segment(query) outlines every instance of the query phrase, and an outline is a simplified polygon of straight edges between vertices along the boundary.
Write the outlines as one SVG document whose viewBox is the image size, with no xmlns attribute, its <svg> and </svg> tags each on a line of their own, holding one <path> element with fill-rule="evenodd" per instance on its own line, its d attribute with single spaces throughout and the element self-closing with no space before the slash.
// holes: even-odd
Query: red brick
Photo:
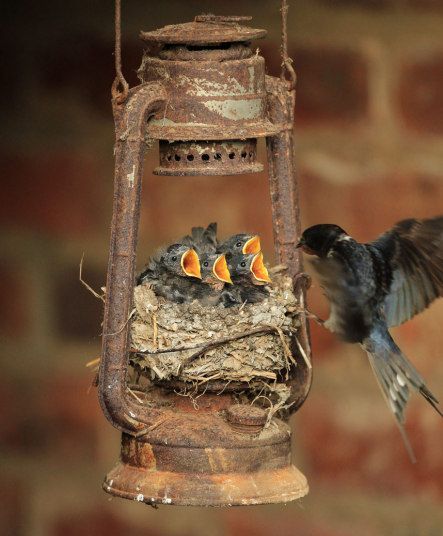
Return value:
<svg viewBox="0 0 443 536">
<path fill-rule="evenodd" d="M 28 384 L 23 380 L 5 381 L 0 387 L 0 404 L 8 410 L 0 413 L 0 448 L 3 453 L 12 453 L 30 457 L 44 453 L 51 456 L 64 457 L 69 460 L 82 457 L 95 459 L 97 453 L 98 425 L 104 421 L 97 398 L 97 393 L 94 388 L 88 393 L 93 375 L 86 371 L 83 377 L 57 377 L 38 381 L 38 389 L 34 383 Z"/>
<path fill-rule="evenodd" d="M 258 516 L 246 511 L 231 510 L 226 512 L 225 516 L 226 522 L 226 536 L 267 536 L 271 535 L 286 536 L 350 536 L 357 533 L 351 530 L 336 529 L 332 528 L 322 521 L 312 521 L 301 519 L 302 516 L 298 513 L 290 518 L 285 511 L 284 517 L 275 515 L 271 517 Z M 359 527 L 358 534 L 363 536 L 369 533 L 366 530 Z"/>
<path fill-rule="evenodd" d="M 415 494 L 422 491 L 443 497 L 443 461 L 440 455 L 440 446 L 443 439 L 443 433 L 437 414 L 430 427 L 430 416 L 428 412 L 433 412 L 432 408 L 421 406 L 419 411 L 413 406 L 408 413 L 408 421 L 406 429 L 418 461 L 415 465 L 410 462 L 393 418 L 390 425 L 374 426 L 374 421 L 355 429 L 341 419 L 337 410 L 329 403 L 311 399 L 306 410 L 300 413 L 298 441 L 302 444 L 307 457 L 310 475 L 320 480 L 334 482 L 334 486 L 350 486 L 366 490 L 370 489 L 386 493 Z M 378 416 L 374 412 L 374 420 Z M 359 410 L 354 406 L 354 412 Z"/>
<path fill-rule="evenodd" d="M 370 241 L 402 219 L 412 217 L 424 218 L 441 213 L 441 199 L 443 199 L 443 178 L 411 173 L 407 174 L 394 173 L 390 176 L 370 177 L 362 181 L 356 177 L 356 182 L 345 186 L 334 180 L 323 178 L 306 172 L 301 174 L 301 186 L 303 215 L 306 225 L 321 223 L 336 223 L 360 241 Z"/>
<path fill-rule="evenodd" d="M 23 534 L 23 529 L 25 525 L 24 513 L 28 498 L 24 490 L 22 483 L 13 478 L 2 475 L 0 479 L 0 525 L 2 534 L 6 536 L 19 536 Z"/>
<path fill-rule="evenodd" d="M 398 89 L 398 105 L 401 116 L 406 125 L 417 131 L 430 134 L 443 134 L 443 57 L 441 53 L 428 58 L 405 65 L 401 73 Z"/>
<path fill-rule="evenodd" d="M 36 406 L 40 421 L 41 433 L 45 433 L 45 447 L 48 452 L 70 460 L 83 457 L 95 458 L 98 438 L 98 424 L 103 422 L 103 416 L 99 407 L 96 388 L 89 390 L 93 376 L 86 373 L 81 377 L 57 377 L 49 379 L 46 383 L 41 384 L 39 396 Z"/>
<path fill-rule="evenodd" d="M 160 536 L 161 533 L 154 529 L 146 527 L 137 527 L 117 516 L 111 508 L 102 508 L 98 507 L 90 511 L 60 515 L 59 519 L 55 520 L 49 532 L 50 536 L 77 536 L 81 535 L 102 536 Z"/>
<path fill-rule="evenodd" d="M 353 124 L 364 119 L 367 113 L 368 97 L 368 76 L 366 60 L 360 52 L 347 49 L 319 47 L 294 47 L 290 51 L 297 74 L 297 88 L 296 123 L 303 125 L 332 123 L 340 125 Z"/>
<path fill-rule="evenodd" d="M 17 267 L 11 265 L 7 265 L 5 261 L 0 261 L 0 301 L 3 305 L 0 310 L 0 332 L 9 337 L 17 337 L 25 331 L 29 324 L 27 304 L 26 285 L 19 273 Z"/>
<path fill-rule="evenodd" d="M 96 342 L 100 342 L 101 326 L 103 315 L 103 302 L 94 296 L 79 280 L 79 265 L 75 264 L 61 269 L 57 277 L 54 295 L 55 299 L 56 323 L 59 337 L 63 339 L 83 339 Z M 102 271 L 85 266 L 88 262 L 86 257 L 83 268 L 82 277 L 93 289 L 100 293 L 100 288 L 106 285 L 106 271 L 104 266 Z"/>
<path fill-rule="evenodd" d="M 333 7 L 354 8 L 375 10 L 386 9 L 394 9 L 412 7 L 420 10 L 431 9 L 429 10 L 440 9 L 443 7 L 443 0 L 321 0 L 323 4 Z"/>
<path fill-rule="evenodd" d="M 97 36 L 88 33 L 73 35 L 68 33 L 57 41 L 50 43 L 45 57 L 46 67 L 42 72 L 43 84 L 48 92 L 60 93 L 68 91 L 75 91 L 77 96 L 92 110 L 106 115 L 111 121 L 111 97 L 110 88 L 115 75 L 115 68 L 113 53 L 114 45 L 111 40 L 102 40 Z M 136 71 L 141 64 L 143 49 L 143 44 L 135 34 L 132 39 L 122 41 L 122 61 L 125 76 L 130 86 L 138 85 L 139 81 L 136 75 Z"/>
<path fill-rule="evenodd" d="M 0 170 L 5 197 L 0 216 L 0 224 L 20 229 L 25 228 L 60 236 L 81 236 L 97 230 L 104 213 L 106 214 L 104 192 L 105 177 L 98 167 L 98 160 L 90 156 L 72 152 L 49 153 L 27 156 L 20 154 L 3 154 L 0 158 Z"/>
</svg>

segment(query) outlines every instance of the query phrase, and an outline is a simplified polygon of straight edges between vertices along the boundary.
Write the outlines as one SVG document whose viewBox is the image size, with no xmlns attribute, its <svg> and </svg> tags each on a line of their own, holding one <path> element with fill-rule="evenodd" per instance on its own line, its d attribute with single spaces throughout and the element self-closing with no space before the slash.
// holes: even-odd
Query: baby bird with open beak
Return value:
<svg viewBox="0 0 443 536">
<path fill-rule="evenodd" d="M 200 283 L 201 277 L 200 260 L 195 250 L 183 244 L 174 244 L 164 249 L 160 249 L 150 260 L 148 264 L 142 272 L 137 276 L 137 286 L 146 282 L 150 284 L 156 294 L 176 303 L 182 303 L 193 299 L 193 289 L 195 285 Z"/>
<path fill-rule="evenodd" d="M 246 302 L 249 303 L 259 303 L 269 295 L 269 292 L 265 285 L 271 282 L 268 271 L 263 261 L 263 254 L 259 252 L 255 254 L 237 254 L 231 255 L 228 259 L 228 265 L 234 285 L 233 288 L 225 289 L 222 293 L 222 301 L 226 307 Z"/>
<path fill-rule="evenodd" d="M 224 242 L 217 247 L 217 252 L 224 253 L 228 256 L 231 255 L 243 254 L 244 255 L 252 254 L 254 255 L 259 253 L 261 249 L 260 239 L 258 235 L 252 235 L 244 233 L 234 235 L 229 238 Z"/>
</svg>

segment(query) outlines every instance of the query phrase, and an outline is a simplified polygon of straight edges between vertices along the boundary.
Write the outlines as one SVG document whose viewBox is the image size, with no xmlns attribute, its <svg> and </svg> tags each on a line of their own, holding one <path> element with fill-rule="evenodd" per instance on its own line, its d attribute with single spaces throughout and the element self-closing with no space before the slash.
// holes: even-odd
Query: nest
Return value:
<svg viewBox="0 0 443 536">
<path fill-rule="evenodd" d="M 211 381 L 227 384 L 234 382 L 253 384 L 255 398 L 265 398 L 281 408 L 290 395 L 290 390 L 284 382 L 291 366 L 296 365 L 291 349 L 299 326 L 299 305 L 293 292 L 291 278 L 273 269 L 274 274 L 268 297 L 258 304 L 245 304 L 226 308 L 221 305 L 213 307 L 204 306 L 198 301 L 182 304 L 173 303 L 155 295 L 148 283 L 135 287 L 134 292 L 135 313 L 131 323 L 131 343 L 132 347 L 131 362 L 135 369 L 154 383 L 178 380 L 200 386 Z"/>
</svg>

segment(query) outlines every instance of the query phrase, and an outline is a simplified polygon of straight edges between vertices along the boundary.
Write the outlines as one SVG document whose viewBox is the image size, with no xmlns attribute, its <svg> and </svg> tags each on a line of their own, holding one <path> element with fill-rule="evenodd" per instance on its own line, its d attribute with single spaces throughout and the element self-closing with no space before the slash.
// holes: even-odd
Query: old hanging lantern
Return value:
<svg viewBox="0 0 443 536">
<path fill-rule="evenodd" d="M 148 46 L 139 71 L 140 85 L 122 92 L 114 84 L 113 107 L 116 127 L 115 170 L 115 189 L 103 332 L 103 349 L 99 375 L 99 396 L 104 413 L 111 423 L 123 433 L 121 461 L 106 477 L 103 489 L 114 495 L 150 504 L 219 506 L 292 501 L 307 493 L 307 480 L 291 461 L 291 431 L 287 423 L 275 417 L 266 429 L 267 414 L 261 407 L 235 403 L 235 390 L 248 388 L 233 383 L 221 389 L 209 381 L 200 397 L 197 409 L 175 393 L 173 384 L 152 385 L 147 398 L 139 401 L 128 393 L 127 379 L 130 319 L 133 296 L 135 260 L 144 154 L 147 138 L 159 141 L 160 161 L 154 172 L 159 175 L 229 175 L 263 171 L 263 165 L 257 161 L 257 139 L 266 138 L 276 257 L 278 262 L 286 265 L 302 308 L 304 296 L 299 258 L 295 245 L 300 231 L 298 194 L 295 180 L 293 146 L 294 75 L 286 54 L 285 20 L 287 6 L 283 1 L 282 15 L 284 24 L 283 61 L 291 79 L 265 76 L 265 61 L 251 46 L 254 40 L 264 37 L 267 31 L 244 26 L 245 17 L 198 16 L 194 21 L 140 34 Z M 282 379 L 291 389 L 290 412 L 296 411 L 304 401 L 310 388 L 312 374 L 306 321 L 303 314 L 297 339 L 292 348 L 297 364 L 291 367 L 288 380 Z"/>
</svg>

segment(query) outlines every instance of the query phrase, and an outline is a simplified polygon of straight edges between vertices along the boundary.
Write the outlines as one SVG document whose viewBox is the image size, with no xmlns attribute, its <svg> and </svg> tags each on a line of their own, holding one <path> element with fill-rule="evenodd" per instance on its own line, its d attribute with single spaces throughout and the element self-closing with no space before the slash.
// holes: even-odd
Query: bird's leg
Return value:
<svg viewBox="0 0 443 536">
<path fill-rule="evenodd" d="M 312 283 L 312 279 L 308 274 L 304 272 L 299 272 L 301 273 L 296 274 L 293 280 L 295 288 L 303 288 L 305 291 L 309 289 Z M 306 317 L 315 321 L 320 325 L 324 326 L 325 321 L 310 311 L 305 307 L 305 313 Z"/>
</svg>

